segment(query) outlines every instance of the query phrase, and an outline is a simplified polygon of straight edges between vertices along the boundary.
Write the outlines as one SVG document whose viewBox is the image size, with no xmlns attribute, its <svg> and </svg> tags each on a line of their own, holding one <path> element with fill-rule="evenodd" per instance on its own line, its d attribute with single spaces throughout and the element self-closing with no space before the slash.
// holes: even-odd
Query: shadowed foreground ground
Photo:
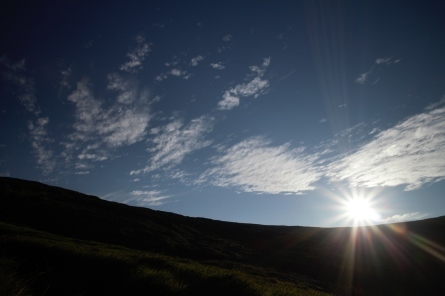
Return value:
<svg viewBox="0 0 445 296">
<path fill-rule="evenodd" d="M 270 226 L 224 222 L 200 218 L 192 218 L 174 214 L 110 202 L 76 192 L 39 183 L 9 178 L 0 178 L 0 295 L 144 295 L 151 293 L 158 295 L 225 295 L 229 294 L 256 295 L 321 295 L 330 294 L 353 295 L 438 295 L 445 289 L 442 284 L 445 271 L 445 217 L 405 223 L 355 228 L 326 228 Z"/>
</svg>

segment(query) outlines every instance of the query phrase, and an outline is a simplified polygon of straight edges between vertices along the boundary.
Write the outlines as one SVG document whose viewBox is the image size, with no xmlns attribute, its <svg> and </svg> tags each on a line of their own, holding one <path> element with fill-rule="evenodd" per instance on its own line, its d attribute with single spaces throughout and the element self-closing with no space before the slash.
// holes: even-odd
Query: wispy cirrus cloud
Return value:
<svg viewBox="0 0 445 296">
<path fill-rule="evenodd" d="M 392 57 L 388 57 L 390 58 L 379 58 L 375 60 L 375 62 L 368 71 L 361 74 L 355 79 L 355 82 L 361 84 L 367 84 L 370 79 L 372 79 L 372 84 L 376 84 L 380 79 L 375 72 L 378 72 L 379 70 L 378 66 L 387 65 L 396 63 L 400 63 L 400 59 L 394 60 L 394 62 Z"/>
<path fill-rule="evenodd" d="M 131 51 L 126 54 L 129 59 L 129 61 L 125 63 L 120 66 L 120 70 L 126 71 L 129 72 L 136 72 L 141 69 L 142 69 L 142 62 L 143 62 L 150 51 L 150 44 L 146 42 L 144 37 L 138 34 L 135 38 L 136 43 L 137 43 L 135 47 Z"/>
<path fill-rule="evenodd" d="M 62 155 L 68 162 L 75 157 L 80 165 L 86 165 L 91 169 L 91 162 L 103 161 L 109 158 L 109 153 L 110 149 L 118 148 L 124 146 L 131 145 L 142 140 L 146 134 L 148 125 L 151 118 L 150 108 L 149 93 L 147 89 L 140 90 L 135 83 L 128 81 L 116 74 L 109 74 L 107 89 L 118 92 L 116 99 L 112 104 L 105 104 L 104 100 L 96 98 L 93 92 L 92 85 L 85 79 L 78 83 L 77 88 L 66 98 L 75 106 L 75 121 L 73 125 L 74 132 L 68 135 L 67 141 L 62 143 L 66 147 Z"/>
<path fill-rule="evenodd" d="M 36 115 L 37 116 L 41 113 L 40 108 L 36 105 L 37 100 L 35 95 L 35 91 L 34 80 L 26 74 L 26 65 L 25 58 L 19 61 L 14 63 L 4 56 L 0 57 L 0 65 L 2 72 L 3 79 L 13 84 L 16 89 L 15 95 L 26 109 L 28 111 Z"/>
<path fill-rule="evenodd" d="M 108 81 L 107 89 L 119 92 L 119 95 L 117 96 L 117 100 L 119 103 L 128 104 L 133 103 L 136 98 L 137 98 L 137 94 L 135 93 L 136 89 L 135 85 L 128 80 L 123 78 L 122 76 L 116 73 L 111 73 L 107 75 Z"/>
<path fill-rule="evenodd" d="M 385 64 L 390 62 L 391 60 L 391 58 L 380 58 L 376 59 L 375 63 L 378 64 Z"/>
<path fill-rule="evenodd" d="M 189 124 L 184 124 L 183 120 L 175 118 L 169 123 L 163 126 L 151 129 L 152 139 L 150 139 L 154 146 L 147 150 L 152 154 L 148 164 L 144 169 L 131 171 L 130 174 L 147 173 L 162 168 L 168 169 L 179 164 L 184 160 L 186 156 L 197 150 L 201 149 L 210 145 L 211 141 L 205 139 L 205 135 L 213 129 L 214 121 L 213 117 L 204 116 L 193 119 Z"/>
<path fill-rule="evenodd" d="M 384 224 L 390 223 L 394 223 L 410 221 L 419 220 L 426 218 L 429 215 L 426 213 L 417 212 L 413 212 L 411 213 L 407 213 L 398 215 L 394 215 L 386 218 L 379 221 L 381 223 L 386 223 Z"/>
<path fill-rule="evenodd" d="M 360 84 L 365 84 L 367 81 L 368 77 L 371 72 L 371 69 L 370 71 L 360 74 L 358 78 L 356 78 L 355 82 L 359 83 Z"/>
<path fill-rule="evenodd" d="M 172 197 L 172 195 L 166 195 L 163 191 L 159 190 L 155 190 L 134 190 L 130 192 L 120 191 L 114 192 L 101 196 L 102 199 L 119 202 L 121 203 L 130 204 L 138 206 L 158 206 L 164 204 L 166 199 Z"/>
<path fill-rule="evenodd" d="M 304 148 L 291 149 L 288 144 L 277 146 L 271 146 L 270 142 L 261 137 L 254 137 L 243 141 L 231 147 L 223 152 L 222 155 L 215 157 L 212 162 L 215 167 L 207 171 L 198 179 L 197 183 L 202 183 L 209 179 L 211 184 L 221 187 L 233 187 L 246 192 L 277 194 L 283 193 L 300 194 L 306 191 L 316 189 L 312 184 L 321 178 L 322 174 L 316 164 L 319 157 L 317 154 L 310 155 L 304 153 Z"/>
<path fill-rule="evenodd" d="M 92 89 L 86 79 L 78 84 L 77 89 L 68 96 L 68 100 L 74 104 L 76 108 L 75 114 L 77 119 L 73 126 L 76 132 L 69 136 L 74 140 L 86 141 L 91 140 L 98 140 L 111 147 L 118 147 L 124 145 L 129 145 L 141 140 L 145 134 L 148 123 L 151 117 L 149 112 L 148 91 L 144 90 L 139 92 L 135 90 L 130 91 L 131 97 L 123 100 L 119 95 L 115 104 L 107 108 L 103 105 L 101 100 L 95 98 Z M 133 104 L 128 105 L 129 101 Z"/>
<path fill-rule="evenodd" d="M 327 176 L 336 181 L 348 180 L 352 186 L 362 186 L 369 187 L 406 185 L 405 190 L 411 190 L 419 188 L 427 183 L 445 179 L 445 133 L 445 107 L 438 108 L 413 116 L 386 130 L 380 132 L 369 142 L 351 154 L 337 160 L 330 164 L 327 168 Z"/>
<path fill-rule="evenodd" d="M 77 175 L 87 175 L 91 173 L 88 171 L 79 171 L 74 173 Z"/>
<path fill-rule="evenodd" d="M 49 142 L 50 143 L 54 141 L 49 137 L 47 126 L 50 120 L 46 117 L 44 118 L 38 118 L 35 123 L 30 122 L 28 125 L 29 132 L 30 132 L 31 143 L 37 162 L 39 166 L 42 170 L 45 176 L 53 171 L 56 166 L 56 162 L 54 158 L 54 154 L 52 150 L 48 146 Z"/>
<path fill-rule="evenodd" d="M 26 63 L 24 59 L 15 63 L 3 56 L 0 59 L 0 63 L 3 79 L 9 82 L 13 85 L 15 95 L 28 112 L 32 113 L 35 118 L 28 123 L 29 138 L 31 143 L 33 153 L 36 159 L 38 166 L 42 171 L 44 175 L 47 175 L 55 169 L 57 163 L 53 151 L 50 146 L 54 141 L 49 135 L 48 129 L 49 117 L 40 117 L 41 111 L 37 104 L 37 99 L 35 95 L 35 91 L 34 80 L 26 74 Z"/>
<path fill-rule="evenodd" d="M 161 192 L 163 191 L 155 190 L 142 191 L 140 190 L 135 190 L 130 193 L 130 194 L 133 198 L 129 199 L 134 203 L 135 201 L 136 205 L 143 206 L 157 206 L 161 205 L 165 203 L 165 199 L 167 199 L 171 197 L 171 195 L 166 195 Z"/>
<path fill-rule="evenodd" d="M 248 68 L 255 74 L 255 77 L 249 81 L 245 83 L 236 85 L 236 86 L 224 92 L 223 96 L 223 100 L 218 102 L 218 110 L 230 110 L 236 107 L 240 104 L 240 97 L 246 97 L 253 96 L 256 98 L 267 91 L 269 84 L 268 80 L 262 79 L 265 72 L 270 63 L 270 58 L 265 58 L 261 66 L 252 66 Z"/>
<path fill-rule="evenodd" d="M 394 61 L 392 57 L 388 57 L 390 58 L 380 58 L 376 59 L 375 63 L 378 64 L 388 64 L 397 63 L 401 61 L 400 59 L 395 60 Z"/>
</svg>

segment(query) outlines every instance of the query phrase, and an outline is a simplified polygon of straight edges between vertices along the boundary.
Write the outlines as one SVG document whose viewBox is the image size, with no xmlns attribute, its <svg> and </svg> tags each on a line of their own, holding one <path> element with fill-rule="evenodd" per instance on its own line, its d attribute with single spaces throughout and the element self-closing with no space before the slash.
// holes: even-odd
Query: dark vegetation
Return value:
<svg viewBox="0 0 445 296">
<path fill-rule="evenodd" d="M 40 183 L 9 178 L 0 178 L 0 295 L 242 295 L 439 295 L 444 291 L 445 259 L 445 217 L 412 222 L 357 228 L 323 228 L 256 225 L 224 222 L 201 218 L 192 218 L 170 213 L 135 207 L 102 200 L 96 197 Z"/>
</svg>

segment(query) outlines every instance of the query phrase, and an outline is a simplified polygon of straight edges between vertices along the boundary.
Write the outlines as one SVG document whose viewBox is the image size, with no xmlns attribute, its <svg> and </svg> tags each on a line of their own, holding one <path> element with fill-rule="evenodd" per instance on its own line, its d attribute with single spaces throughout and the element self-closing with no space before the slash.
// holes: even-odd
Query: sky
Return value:
<svg viewBox="0 0 445 296">
<path fill-rule="evenodd" d="M 31 4 L 13 0 L 3 6 L 0 17 L 2 23 L 0 53 L 0 175 L 37 181 L 78 191 L 112 201 L 190 216 L 245 223 L 330 227 L 388 223 L 445 216 L 445 22 L 439 1 L 247 1 L 76 1 L 37 1 Z"/>
</svg>

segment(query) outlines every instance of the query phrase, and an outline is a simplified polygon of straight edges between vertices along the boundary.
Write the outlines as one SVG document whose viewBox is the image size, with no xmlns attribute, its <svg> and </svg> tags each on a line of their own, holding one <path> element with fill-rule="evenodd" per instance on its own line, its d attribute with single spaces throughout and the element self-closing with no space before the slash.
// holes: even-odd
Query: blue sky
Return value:
<svg viewBox="0 0 445 296">
<path fill-rule="evenodd" d="M 0 91 L 0 175 L 34 180 L 79 191 L 113 201 L 186 215 L 230 221 L 277 225 L 334 226 L 354 225 L 358 219 L 348 214 L 350 200 L 365 199 L 374 216 L 359 223 L 382 223 L 429 218 L 445 215 L 445 23 L 437 2 L 396 1 L 264 1 L 153 1 L 124 3 L 109 1 L 104 3 L 74 2 L 67 4 L 36 3 L 28 7 L 12 1 L 1 13 L 2 25 L 0 55 L 1 86 Z"/>
</svg>

